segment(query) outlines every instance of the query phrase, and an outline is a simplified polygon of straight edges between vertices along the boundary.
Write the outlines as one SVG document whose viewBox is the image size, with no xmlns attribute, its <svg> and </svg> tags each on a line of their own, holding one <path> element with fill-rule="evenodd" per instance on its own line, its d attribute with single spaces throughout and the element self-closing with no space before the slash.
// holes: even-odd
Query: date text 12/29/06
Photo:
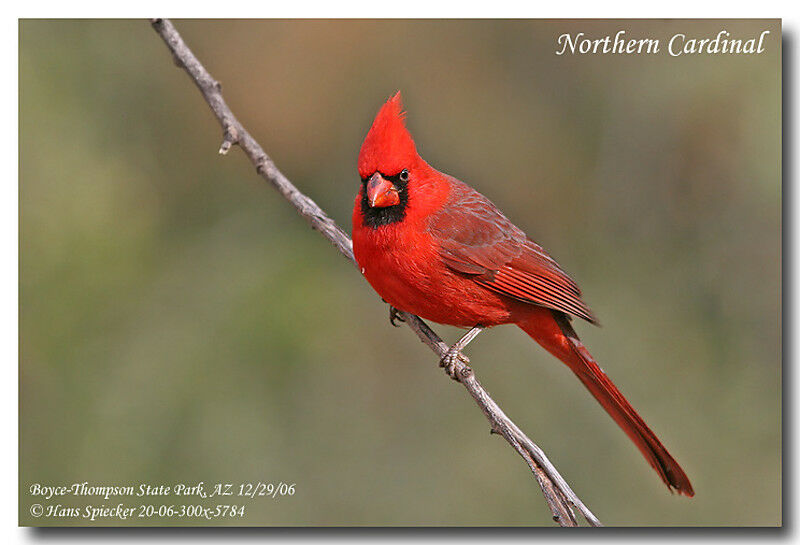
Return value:
<svg viewBox="0 0 800 545">
<path fill-rule="evenodd" d="M 33 497 L 40 497 L 46 500 L 61 496 L 84 497 L 101 497 L 106 500 L 115 497 L 164 497 L 168 496 L 210 498 L 231 496 L 240 497 L 268 497 L 275 498 L 295 495 L 296 484 L 287 482 L 256 481 L 240 483 L 223 482 L 207 483 L 201 481 L 193 484 L 180 483 L 174 484 L 160 484 L 142 483 L 135 485 L 94 485 L 87 482 L 55 485 L 36 483 L 30 485 L 28 492 Z"/>
</svg>

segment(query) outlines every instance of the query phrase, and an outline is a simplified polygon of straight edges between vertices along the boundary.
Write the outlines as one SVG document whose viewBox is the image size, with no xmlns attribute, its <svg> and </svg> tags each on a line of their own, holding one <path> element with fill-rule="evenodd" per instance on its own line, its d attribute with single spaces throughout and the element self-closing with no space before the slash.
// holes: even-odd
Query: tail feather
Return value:
<svg viewBox="0 0 800 545">
<path fill-rule="evenodd" d="M 536 313 L 530 320 L 517 324 L 542 346 L 569 366 L 578 378 L 636 445 L 670 490 L 675 489 L 678 493 L 691 497 L 695 495 L 688 477 L 655 435 L 599 366 L 579 339 L 565 314 L 552 310 L 552 320 L 543 319 L 543 315 Z"/>
</svg>

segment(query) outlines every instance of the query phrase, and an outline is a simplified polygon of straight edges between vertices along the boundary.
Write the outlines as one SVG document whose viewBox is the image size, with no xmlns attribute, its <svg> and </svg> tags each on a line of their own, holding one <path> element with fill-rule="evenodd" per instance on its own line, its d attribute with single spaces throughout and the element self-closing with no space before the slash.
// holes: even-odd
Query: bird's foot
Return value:
<svg viewBox="0 0 800 545">
<path fill-rule="evenodd" d="M 468 357 L 461 353 L 459 348 L 457 345 L 453 345 L 441 359 L 440 362 L 440 367 L 442 367 L 450 378 L 454 380 L 459 381 L 456 365 L 459 360 L 465 365 L 469 365 L 470 361 Z"/>
<path fill-rule="evenodd" d="M 454 380 L 461 381 L 456 370 L 456 365 L 459 359 L 466 367 L 470 361 L 468 357 L 460 352 L 484 329 L 483 326 L 477 325 L 469 331 L 453 345 L 448 350 L 440 360 L 440 366 L 444 368 L 447 374 Z M 471 371 L 467 366 L 462 372 L 463 377 L 468 377 Z"/>
<path fill-rule="evenodd" d="M 399 327 L 401 326 L 395 322 L 397 321 L 405 323 L 405 319 L 401 317 L 399 313 L 400 311 L 396 308 L 390 305 L 389 314 L 389 319 L 392 326 Z"/>
</svg>

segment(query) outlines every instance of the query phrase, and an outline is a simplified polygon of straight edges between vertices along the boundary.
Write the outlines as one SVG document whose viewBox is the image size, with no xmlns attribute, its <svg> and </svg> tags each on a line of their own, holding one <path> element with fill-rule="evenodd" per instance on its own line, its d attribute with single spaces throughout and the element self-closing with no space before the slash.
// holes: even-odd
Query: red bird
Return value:
<svg viewBox="0 0 800 545">
<path fill-rule="evenodd" d="M 596 319 L 582 299 L 578 286 L 540 246 L 513 224 L 488 199 L 464 183 L 431 167 L 418 155 L 414 141 L 405 126 L 399 91 L 380 109 L 362 145 L 357 166 L 362 181 L 353 212 L 353 251 L 364 277 L 391 307 L 391 318 L 397 309 L 440 323 L 472 329 L 442 359 L 451 377 L 460 350 L 482 329 L 508 323 L 516 324 L 549 352 L 566 364 L 636 445 L 670 490 L 689 496 L 695 495 L 687 475 L 590 355 L 570 324 L 572 315 L 596 324 Z"/>
</svg>

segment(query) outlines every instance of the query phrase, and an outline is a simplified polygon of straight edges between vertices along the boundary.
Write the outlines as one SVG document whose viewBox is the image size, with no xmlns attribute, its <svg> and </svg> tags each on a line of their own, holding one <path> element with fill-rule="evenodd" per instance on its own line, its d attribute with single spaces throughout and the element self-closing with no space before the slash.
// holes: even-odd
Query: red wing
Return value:
<svg viewBox="0 0 800 545">
<path fill-rule="evenodd" d="M 449 199 L 444 209 L 431 218 L 429 230 L 439 243 L 441 257 L 451 269 L 472 276 L 475 282 L 494 291 L 519 300 L 557 310 L 582 318 L 592 323 L 598 322 L 589 308 L 580 298 L 581 292 L 577 285 L 540 246 L 528 238 L 520 229 L 515 226 L 485 197 L 457 180 L 451 179 L 453 185 Z"/>
</svg>

